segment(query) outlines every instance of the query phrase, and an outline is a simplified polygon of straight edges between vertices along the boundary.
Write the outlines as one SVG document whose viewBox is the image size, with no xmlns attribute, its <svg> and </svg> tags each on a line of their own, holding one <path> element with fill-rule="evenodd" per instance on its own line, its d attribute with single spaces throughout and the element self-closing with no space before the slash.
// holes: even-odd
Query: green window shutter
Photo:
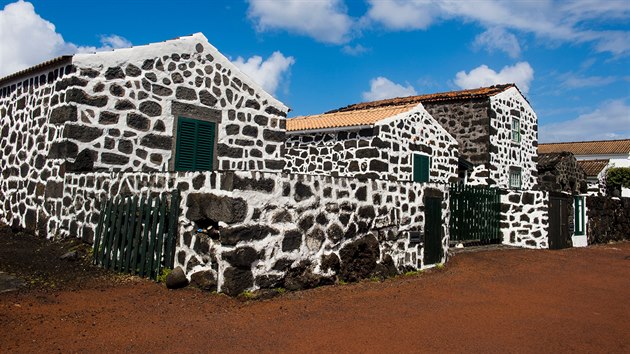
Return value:
<svg viewBox="0 0 630 354">
<path fill-rule="evenodd" d="M 193 120 L 180 117 L 178 121 L 176 148 L 176 155 L 175 170 L 180 171 L 189 171 L 194 169 L 195 147 L 196 143 L 195 139 L 196 135 L 196 125 Z"/>
<path fill-rule="evenodd" d="M 520 120 L 516 118 L 512 118 L 512 141 L 518 143 L 520 143 L 521 139 L 521 137 Z"/>
<path fill-rule="evenodd" d="M 413 157 L 413 182 L 428 182 L 430 173 L 430 158 L 424 155 L 414 154 Z"/>
<path fill-rule="evenodd" d="M 198 121 L 197 134 L 196 156 L 195 165 L 195 170 L 212 170 L 213 165 L 214 147 L 215 127 L 215 123 L 203 121 Z"/>
<path fill-rule="evenodd" d="M 175 171 L 212 170 L 213 165 L 215 129 L 216 124 L 212 122 L 201 121 L 183 117 L 179 117 L 178 122 L 177 136 L 175 158 Z"/>
</svg>

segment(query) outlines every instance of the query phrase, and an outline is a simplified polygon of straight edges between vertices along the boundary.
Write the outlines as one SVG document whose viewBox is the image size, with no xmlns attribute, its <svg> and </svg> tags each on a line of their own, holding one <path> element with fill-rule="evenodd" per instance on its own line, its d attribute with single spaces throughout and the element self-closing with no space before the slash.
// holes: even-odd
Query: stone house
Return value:
<svg viewBox="0 0 630 354">
<path fill-rule="evenodd" d="M 606 170 L 611 167 L 630 167 L 630 139 L 621 139 L 619 140 L 587 141 L 579 142 L 570 142 L 550 143 L 540 144 L 538 148 L 539 154 L 569 152 L 573 154 L 580 165 L 586 173 L 589 194 L 606 194 L 603 183 L 605 178 Z M 623 188 L 621 196 L 630 197 L 630 189 Z"/>
<path fill-rule="evenodd" d="M 407 112 L 423 130 L 413 151 L 435 157 L 423 176 L 430 182 L 421 184 L 407 181 L 412 172 L 408 168 L 398 170 L 404 181 L 286 173 L 284 155 L 287 108 L 244 75 L 199 34 L 163 42 L 108 52 L 60 57 L 0 79 L 0 168 L 0 191 L 5 198 L 0 205 L 0 222 L 32 230 L 43 236 L 71 236 L 94 242 L 101 235 L 98 225 L 109 202 L 117 203 L 118 211 L 135 220 L 142 218 L 122 207 L 121 197 L 160 198 L 164 200 L 177 189 L 180 203 L 168 206 L 180 212 L 174 223 L 174 267 L 181 267 L 192 282 L 202 282 L 204 288 L 236 295 L 243 291 L 282 286 L 292 289 L 328 284 L 339 278 L 350 282 L 364 277 L 392 275 L 402 271 L 427 267 L 447 261 L 449 232 L 448 191 L 444 183 L 455 178 L 457 158 L 456 142 L 417 104 Z M 406 138 L 407 124 L 393 118 L 377 124 L 383 144 Z M 148 233 L 152 226 L 139 222 L 135 231 Z M 122 231 L 110 224 L 110 236 Z M 356 139 L 357 151 L 364 146 L 363 139 Z"/>
<path fill-rule="evenodd" d="M 384 109 L 399 110 L 403 107 L 421 103 L 425 111 L 447 131 L 458 142 L 459 162 L 458 175 L 461 180 L 468 184 L 494 186 L 499 188 L 528 190 L 535 188 L 537 181 L 537 116 L 527 100 L 513 83 L 468 90 L 456 91 L 389 99 L 350 105 L 327 113 L 328 114 L 341 114 L 356 111 Z M 295 138 L 288 137 L 288 142 Z"/>
<path fill-rule="evenodd" d="M 62 210 L 72 203 L 72 197 L 64 197 L 64 179 L 68 173 L 132 171 L 154 172 L 161 171 L 226 170 L 282 171 L 284 164 L 282 153 L 287 107 L 262 89 L 213 47 L 203 35 L 199 33 L 163 42 L 106 52 L 59 57 L 0 79 L 0 147 L 2 151 L 0 189 L 5 198 L 0 207 L 0 221 L 10 225 L 31 228 L 43 236 L 76 231 L 78 219 L 61 221 Z"/>
<path fill-rule="evenodd" d="M 287 120 L 287 137 L 285 145 L 286 170 L 295 173 L 311 173 L 338 176 L 385 179 L 403 181 L 426 182 L 446 184 L 457 180 L 457 168 L 458 158 L 457 141 L 433 119 L 419 102 L 404 105 L 357 109 L 296 118 Z"/>
</svg>

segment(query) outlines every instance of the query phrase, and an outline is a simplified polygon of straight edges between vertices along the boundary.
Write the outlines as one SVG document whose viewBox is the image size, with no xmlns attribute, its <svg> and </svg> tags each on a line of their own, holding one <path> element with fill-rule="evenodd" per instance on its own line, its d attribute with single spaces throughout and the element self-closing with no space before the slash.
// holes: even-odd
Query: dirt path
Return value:
<svg viewBox="0 0 630 354">
<path fill-rule="evenodd" d="M 324 287 L 307 291 L 285 294 L 273 300 L 246 302 L 190 289 L 170 291 L 157 284 L 142 280 L 110 281 L 106 276 L 99 284 L 91 283 L 80 288 L 30 289 L 0 294 L 0 352 L 374 352 L 630 352 L 630 312 L 630 243 L 558 251 L 498 250 L 457 254 L 445 269 L 384 281 Z"/>
</svg>

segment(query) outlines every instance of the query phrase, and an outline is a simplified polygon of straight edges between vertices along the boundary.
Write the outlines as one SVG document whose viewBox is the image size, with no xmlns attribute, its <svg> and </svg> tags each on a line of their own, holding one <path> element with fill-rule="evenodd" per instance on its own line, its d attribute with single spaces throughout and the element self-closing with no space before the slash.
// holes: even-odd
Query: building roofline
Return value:
<svg viewBox="0 0 630 354">
<path fill-rule="evenodd" d="M 471 99 L 492 97 L 513 87 L 517 89 L 521 95 L 527 100 L 522 93 L 514 83 L 507 84 L 503 84 L 464 90 L 450 91 L 428 94 L 404 97 L 399 97 L 374 101 L 370 101 L 353 104 L 326 112 L 324 114 L 367 109 L 390 106 L 397 106 L 416 103 L 424 103 L 468 100 Z"/>
<path fill-rule="evenodd" d="M 626 139 L 621 139 L 601 140 L 595 140 L 575 141 L 560 142 L 546 143 L 539 143 L 539 147 L 541 145 L 549 145 L 570 144 L 589 143 L 608 142 L 629 141 L 630 141 L 630 138 L 624 138 Z"/>
<path fill-rule="evenodd" d="M 74 55 L 64 55 L 43 62 L 0 78 L 0 87 L 2 87 L 8 83 L 15 81 L 19 81 L 23 77 L 29 76 L 36 72 L 37 72 L 53 67 L 57 66 L 62 63 L 66 62 L 70 62 Z"/>
</svg>

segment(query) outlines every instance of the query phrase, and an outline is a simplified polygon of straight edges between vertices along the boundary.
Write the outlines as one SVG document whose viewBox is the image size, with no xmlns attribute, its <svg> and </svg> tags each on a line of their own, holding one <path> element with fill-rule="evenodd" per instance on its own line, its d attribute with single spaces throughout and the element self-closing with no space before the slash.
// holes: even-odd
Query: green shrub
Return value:
<svg viewBox="0 0 630 354">
<path fill-rule="evenodd" d="M 606 184 L 608 188 L 620 189 L 620 187 L 630 188 L 630 167 L 613 167 L 608 169 L 606 173 Z"/>
<path fill-rule="evenodd" d="M 157 276 L 157 282 L 161 283 L 165 283 L 168 276 L 172 271 L 172 269 L 168 268 L 162 268 L 161 273 L 161 274 Z"/>
</svg>

